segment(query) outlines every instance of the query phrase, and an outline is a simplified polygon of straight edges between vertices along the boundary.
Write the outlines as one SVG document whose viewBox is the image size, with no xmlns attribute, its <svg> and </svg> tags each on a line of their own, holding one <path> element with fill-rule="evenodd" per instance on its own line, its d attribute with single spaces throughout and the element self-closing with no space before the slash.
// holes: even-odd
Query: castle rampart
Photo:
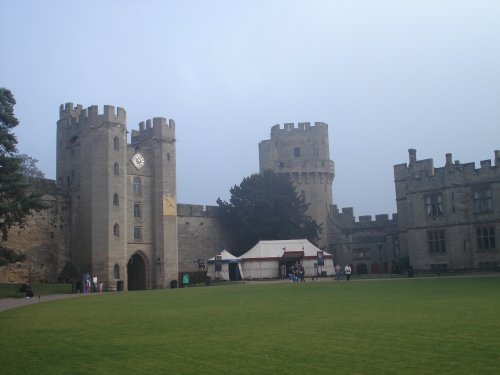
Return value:
<svg viewBox="0 0 500 375">
<path fill-rule="evenodd" d="M 485 177 L 491 176 L 496 179 L 500 174 L 500 169 L 496 168 L 500 165 L 500 150 L 494 150 L 495 155 L 494 166 L 490 159 L 480 161 L 480 168 L 476 168 L 475 162 L 461 163 L 457 160 L 451 164 L 452 156 L 450 153 L 446 154 L 446 162 L 444 167 L 435 168 L 433 164 L 433 159 L 417 160 L 413 149 L 410 149 L 410 163 L 399 164 L 394 166 L 394 173 L 396 181 L 411 179 L 416 185 L 421 184 L 429 184 L 434 180 L 438 180 L 443 178 L 465 180 L 473 179 L 478 176 Z"/>
<path fill-rule="evenodd" d="M 348 207 L 342 208 L 342 211 L 340 213 L 336 205 L 332 205 L 332 211 L 333 215 L 340 220 L 344 227 L 348 226 L 352 227 L 362 225 L 364 226 L 369 225 L 378 226 L 383 225 L 387 225 L 392 223 L 397 224 L 397 214 L 393 213 L 390 219 L 388 214 L 379 214 L 375 215 L 375 221 L 372 215 L 361 215 L 356 219 L 354 215 L 354 210 L 352 207 Z"/>
<path fill-rule="evenodd" d="M 102 114 L 99 114 L 98 105 L 93 105 L 84 109 L 81 104 L 73 105 L 73 103 L 67 103 L 64 105 L 60 104 L 60 120 L 69 119 L 71 124 L 87 122 L 94 123 L 100 121 L 126 125 L 126 111 L 120 107 L 115 108 L 114 106 L 108 105 L 104 105 Z"/>
<path fill-rule="evenodd" d="M 212 218 L 219 217 L 219 206 L 207 206 L 191 204 L 177 204 L 177 216 L 196 217 L 201 217 Z"/>
<path fill-rule="evenodd" d="M 400 255 L 398 236 L 398 227 L 397 216 L 395 213 L 390 219 L 388 214 L 381 214 L 375 215 L 375 219 L 370 215 L 362 215 L 355 219 L 353 207 L 342 208 L 342 212 L 339 212 L 338 207 L 333 205 L 331 221 L 333 227 L 329 234 L 329 242 L 330 246 L 329 250 L 333 252 L 335 256 L 335 262 L 343 265 L 349 262 L 357 274 L 372 273 L 389 272 L 394 262 Z"/>
<path fill-rule="evenodd" d="M 274 125 L 271 129 L 271 137 L 280 136 L 293 131 L 297 132 L 302 131 L 317 131 L 328 132 L 328 124 L 321 122 L 316 122 L 312 126 L 310 122 L 299 122 L 296 128 L 294 123 L 285 123 L 281 129 L 280 124 Z"/>
<path fill-rule="evenodd" d="M 167 122 L 166 118 L 160 117 L 156 117 L 139 123 L 139 130 L 132 130 L 131 135 L 131 143 L 133 144 L 140 143 L 146 140 L 151 139 L 158 141 L 169 143 L 175 142 L 175 122 L 171 119 Z"/>
</svg>

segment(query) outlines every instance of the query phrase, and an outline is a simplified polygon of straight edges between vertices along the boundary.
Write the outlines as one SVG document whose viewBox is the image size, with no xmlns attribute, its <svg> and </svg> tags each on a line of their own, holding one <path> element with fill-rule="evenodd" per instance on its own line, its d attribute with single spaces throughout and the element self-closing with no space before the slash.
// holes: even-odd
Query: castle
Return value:
<svg viewBox="0 0 500 375">
<path fill-rule="evenodd" d="M 0 267 L 0 282 L 22 281 L 27 278 L 51 281 L 77 277 L 85 271 L 97 275 L 110 290 L 131 290 L 176 287 L 181 273 L 199 271 L 200 264 L 217 253 L 223 243 L 230 250 L 233 241 L 218 219 L 218 207 L 178 203 L 176 199 L 176 152 L 175 121 L 157 117 L 140 123 L 138 129 L 132 130 L 128 144 L 125 109 L 105 105 L 102 114 L 95 105 L 88 108 L 68 103 L 60 107 L 57 129 L 57 181 L 45 181 L 46 193 L 44 198 L 50 208 L 33 216 L 26 227 L 12 230 L 6 245 L 24 252 L 27 257 L 26 263 Z M 392 272 L 401 258 L 407 256 L 414 270 L 442 272 L 449 270 L 498 269 L 499 256 L 495 238 L 500 222 L 500 151 L 496 151 L 493 166 L 490 160 L 482 161 L 480 169 L 475 169 L 474 163 L 462 164 L 447 154 L 445 167 L 435 169 L 432 159 L 417 160 L 416 150 L 409 149 L 409 163 L 394 166 L 397 213 L 392 215 L 360 216 L 357 222 L 352 208 L 338 209 L 331 198 L 335 164 L 329 157 L 328 125 L 323 122 L 274 125 L 269 139 L 259 143 L 259 163 L 261 171 L 268 169 L 288 176 L 309 205 L 308 212 L 322 228 L 319 246 L 333 254 L 336 263 L 352 265 L 355 274 Z"/>
</svg>

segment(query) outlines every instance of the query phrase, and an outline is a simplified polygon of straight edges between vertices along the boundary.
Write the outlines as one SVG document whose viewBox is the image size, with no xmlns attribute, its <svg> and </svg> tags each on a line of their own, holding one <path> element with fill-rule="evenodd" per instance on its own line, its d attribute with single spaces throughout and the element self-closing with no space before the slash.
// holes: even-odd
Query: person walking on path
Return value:
<svg viewBox="0 0 500 375">
<path fill-rule="evenodd" d="M 348 264 L 347 263 L 344 270 L 346 275 L 346 280 L 349 281 L 351 276 L 351 270 L 352 272 L 350 265 Z"/>
<path fill-rule="evenodd" d="M 335 276 L 337 281 L 340 281 L 341 277 L 341 267 L 338 263 L 335 267 Z"/>
</svg>

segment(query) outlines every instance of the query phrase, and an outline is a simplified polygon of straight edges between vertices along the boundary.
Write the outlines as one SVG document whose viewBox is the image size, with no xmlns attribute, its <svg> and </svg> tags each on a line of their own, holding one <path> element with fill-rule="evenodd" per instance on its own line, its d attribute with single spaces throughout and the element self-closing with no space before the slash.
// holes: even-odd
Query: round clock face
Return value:
<svg viewBox="0 0 500 375">
<path fill-rule="evenodd" d="M 145 162 L 144 158 L 140 153 L 136 153 L 132 158 L 132 162 L 137 169 L 141 169 L 144 166 Z"/>
</svg>

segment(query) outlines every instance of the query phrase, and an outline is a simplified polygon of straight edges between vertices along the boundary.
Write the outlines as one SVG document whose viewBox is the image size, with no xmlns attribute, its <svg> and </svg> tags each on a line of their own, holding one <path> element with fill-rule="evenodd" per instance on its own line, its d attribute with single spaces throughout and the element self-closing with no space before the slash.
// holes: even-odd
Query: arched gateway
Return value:
<svg viewBox="0 0 500 375">
<path fill-rule="evenodd" d="M 128 282 L 128 291 L 138 290 L 142 290 L 147 289 L 147 272 L 146 259 L 141 253 L 137 252 L 129 259 L 127 266 Z"/>
</svg>

